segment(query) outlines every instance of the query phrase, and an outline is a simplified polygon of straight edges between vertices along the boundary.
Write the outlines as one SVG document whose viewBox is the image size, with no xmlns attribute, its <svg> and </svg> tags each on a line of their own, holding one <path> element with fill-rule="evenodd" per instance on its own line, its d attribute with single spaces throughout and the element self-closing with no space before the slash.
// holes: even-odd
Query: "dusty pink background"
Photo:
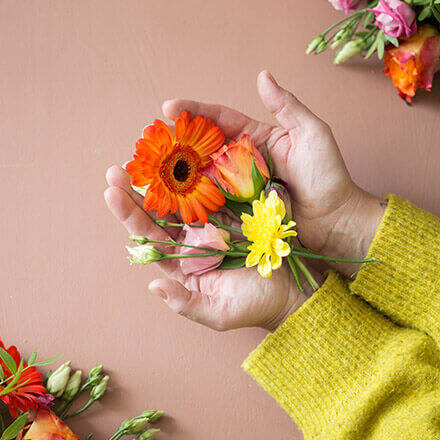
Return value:
<svg viewBox="0 0 440 440">
<path fill-rule="evenodd" d="M 98 362 L 104 363 L 112 378 L 112 390 L 87 418 L 74 421 L 73 426 L 83 437 L 92 429 L 98 439 L 113 432 L 120 420 L 150 407 L 163 408 L 170 416 L 161 423 L 163 439 L 300 439 L 300 435 L 287 415 L 240 368 L 240 363 L 266 334 L 255 328 L 220 335 L 172 314 L 159 299 L 148 296 L 146 286 L 155 275 L 153 268 L 129 266 L 123 246 L 127 235 L 107 211 L 102 197 L 106 167 L 127 160 L 144 124 L 159 114 L 162 100 L 178 96 L 228 104 L 257 117 L 270 120 L 256 94 L 255 77 L 265 67 L 331 124 L 355 181 L 376 194 L 395 192 L 440 215 L 440 81 L 431 95 L 421 94 L 411 109 L 398 99 L 379 62 L 354 61 L 343 67 L 333 67 L 327 54 L 317 57 L 304 55 L 306 43 L 338 15 L 325 0 L 306 2 L 292 0 L 154 1 L 131 1 L 3 0 L 0 4 L 0 129 L 2 146 L 0 157 L 2 210 L 0 221 L 2 251 L 0 257 L 2 292 L 0 312 L 1 336 L 9 343 L 18 344 L 27 355 L 37 345 L 43 357 L 61 353 L 86 370 Z"/>
</svg>

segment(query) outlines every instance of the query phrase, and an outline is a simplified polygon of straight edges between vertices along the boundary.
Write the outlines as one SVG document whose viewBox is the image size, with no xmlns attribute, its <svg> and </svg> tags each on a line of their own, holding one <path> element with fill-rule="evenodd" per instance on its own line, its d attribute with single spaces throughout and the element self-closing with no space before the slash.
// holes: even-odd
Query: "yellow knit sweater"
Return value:
<svg viewBox="0 0 440 440">
<path fill-rule="evenodd" d="M 305 439 L 346 440 L 358 439 L 391 440 L 423 440 L 440 439 L 440 219 L 394 196 L 389 196 L 389 204 L 368 254 L 381 261 L 363 266 L 354 282 L 348 283 L 332 270 L 322 287 L 296 312 L 262 342 L 246 359 L 243 366 L 279 403 L 291 416 L 303 431 Z"/>
</svg>

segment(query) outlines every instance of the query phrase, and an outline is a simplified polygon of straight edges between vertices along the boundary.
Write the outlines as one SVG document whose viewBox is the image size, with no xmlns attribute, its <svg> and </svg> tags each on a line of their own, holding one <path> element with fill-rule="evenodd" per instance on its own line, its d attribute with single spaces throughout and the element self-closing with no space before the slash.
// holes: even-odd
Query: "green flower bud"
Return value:
<svg viewBox="0 0 440 440">
<path fill-rule="evenodd" d="M 148 410 L 150 411 L 145 411 L 140 415 L 148 418 L 149 423 L 153 423 L 160 419 L 163 416 L 164 412 L 165 411 L 157 410 Z"/>
<path fill-rule="evenodd" d="M 325 41 L 322 41 L 316 49 L 316 53 L 318 54 L 326 50 L 328 45 L 328 42 L 324 40 Z"/>
<path fill-rule="evenodd" d="M 91 369 L 89 373 L 89 377 L 88 377 L 87 381 L 90 386 L 94 386 L 96 385 L 100 382 L 103 369 L 103 365 L 98 365 Z"/>
<path fill-rule="evenodd" d="M 146 428 L 149 422 L 149 418 L 145 416 L 140 415 L 140 416 L 125 420 L 126 421 L 122 422 L 120 430 L 125 432 L 125 433 L 130 435 L 134 434 L 138 434 L 144 431 Z"/>
<path fill-rule="evenodd" d="M 80 370 L 76 370 L 72 375 L 68 381 L 63 394 L 62 397 L 63 400 L 68 402 L 72 400 L 78 392 L 80 388 L 82 375 L 82 371 Z"/>
<path fill-rule="evenodd" d="M 324 37 L 321 35 L 319 35 L 311 41 L 311 42 L 308 46 L 306 52 L 306 54 L 309 54 L 315 51 L 318 47 L 324 40 Z"/>
<path fill-rule="evenodd" d="M 347 38 L 349 34 L 349 32 L 348 30 L 343 28 L 338 31 L 333 38 L 332 42 L 329 46 L 333 49 L 339 48 L 338 47 L 344 43 Z"/>
<path fill-rule="evenodd" d="M 157 429 L 151 428 L 141 433 L 137 438 L 137 440 L 151 440 L 155 438 L 156 436 L 160 431 L 160 429 Z"/>
<path fill-rule="evenodd" d="M 130 235 L 129 238 L 129 240 L 136 242 L 139 244 L 145 244 L 149 242 L 148 238 L 144 236 Z M 159 220 L 155 222 L 158 224 Z"/>
<path fill-rule="evenodd" d="M 164 254 L 160 251 L 150 244 L 144 244 L 139 246 L 133 247 L 126 247 L 130 255 L 129 260 L 133 263 L 146 264 L 159 261 L 164 258 Z"/>
<path fill-rule="evenodd" d="M 92 400 L 97 400 L 101 398 L 104 394 L 107 388 L 109 380 L 109 375 L 105 375 L 101 380 L 98 384 L 98 385 L 94 386 L 91 391 L 90 396 Z"/>
<path fill-rule="evenodd" d="M 364 39 L 356 39 L 358 40 L 353 40 L 349 42 L 339 51 L 334 60 L 334 64 L 339 64 L 346 61 L 351 58 L 361 53 L 363 48 L 364 43 Z"/>
<path fill-rule="evenodd" d="M 70 361 L 68 361 L 60 366 L 60 367 L 51 374 L 47 381 L 47 391 L 55 397 L 61 397 L 64 391 L 68 381 L 71 372 Z"/>
</svg>

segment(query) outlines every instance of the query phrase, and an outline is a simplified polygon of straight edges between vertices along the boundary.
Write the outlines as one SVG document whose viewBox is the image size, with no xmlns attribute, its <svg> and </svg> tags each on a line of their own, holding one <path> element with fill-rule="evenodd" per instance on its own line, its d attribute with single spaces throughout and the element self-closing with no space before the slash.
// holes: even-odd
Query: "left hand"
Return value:
<svg viewBox="0 0 440 440">
<path fill-rule="evenodd" d="M 312 292 L 310 288 L 303 293 L 299 291 L 286 265 L 274 272 L 271 278 L 265 279 L 260 276 L 255 268 L 230 270 L 215 270 L 199 276 L 182 274 L 178 260 L 164 260 L 157 264 L 167 277 L 153 281 L 149 287 L 151 292 L 161 297 L 172 310 L 206 326 L 221 331 L 244 327 L 255 326 L 273 330 L 301 305 Z M 175 235 L 176 230 L 165 230 L 156 225 L 149 214 L 142 209 L 142 197 L 131 189 L 129 176 L 120 166 L 112 166 L 107 173 L 107 179 L 109 186 L 105 192 L 105 198 L 109 208 L 130 234 L 147 236 L 155 240 L 168 240 L 171 233 L 178 242 L 183 239 Z M 166 253 L 178 253 L 171 246 L 156 246 Z M 226 214 L 220 213 L 222 222 L 236 226 Z"/>
</svg>

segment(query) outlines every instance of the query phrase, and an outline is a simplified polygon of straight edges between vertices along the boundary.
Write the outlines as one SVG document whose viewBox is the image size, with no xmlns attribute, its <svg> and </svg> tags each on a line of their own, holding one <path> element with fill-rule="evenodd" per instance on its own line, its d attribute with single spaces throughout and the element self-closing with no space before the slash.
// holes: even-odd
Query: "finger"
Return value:
<svg viewBox="0 0 440 440">
<path fill-rule="evenodd" d="M 238 111 L 232 109 L 221 105 L 209 104 L 189 100 L 179 99 L 164 101 L 162 108 L 164 115 L 170 119 L 174 119 L 178 117 L 183 110 L 187 110 L 193 115 L 202 115 L 213 120 L 222 130 L 227 138 L 232 139 L 238 138 L 245 134 L 249 134 L 257 145 L 264 143 L 267 139 L 273 126 L 255 120 Z"/>
<path fill-rule="evenodd" d="M 314 122 L 320 122 L 319 118 L 315 115 L 293 95 L 288 91 L 279 86 L 271 74 L 267 71 L 263 71 L 258 75 L 257 84 L 257 88 L 263 103 L 268 110 L 274 115 L 282 127 L 288 130 L 294 129 L 304 125 L 309 125 Z"/>
<path fill-rule="evenodd" d="M 226 330 L 221 323 L 211 307 L 211 298 L 207 295 L 195 290 L 189 290 L 183 286 L 180 282 L 172 279 L 158 279 L 150 282 L 149 289 L 152 294 L 160 296 L 173 311 L 191 320 L 216 330 Z"/>
<path fill-rule="evenodd" d="M 135 235 L 145 236 L 153 240 L 168 241 L 170 237 L 165 230 L 156 225 L 144 210 L 138 206 L 128 194 L 122 189 L 118 187 L 108 187 L 104 194 L 107 205 L 116 218 L 120 221 L 129 233 Z M 164 260 L 158 264 L 165 272 L 172 272 L 177 268 L 176 260 Z M 173 248 L 167 245 L 154 244 L 155 247 L 165 253 L 172 253 Z"/>
<path fill-rule="evenodd" d="M 118 187 L 122 189 L 129 194 L 129 195 L 135 202 L 139 207 L 142 207 L 143 201 L 143 197 L 132 188 L 129 175 L 122 167 L 117 165 L 114 165 L 107 169 L 106 175 L 106 179 L 109 186 L 113 186 Z"/>
<path fill-rule="evenodd" d="M 132 188 L 129 174 L 122 167 L 117 165 L 114 165 L 108 169 L 106 175 L 106 179 L 110 187 L 111 186 L 118 187 L 122 189 L 129 194 L 129 195 L 138 206 L 143 209 L 143 197 Z M 179 228 L 171 227 L 164 228 L 171 237 L 176 238 L 180 232 Z M 172 223 L 178 221 L 175 215 L 168 214 L 160 218 Z M 151 219 L 157 220 L 159 218 L 152 212 L 148 212 Z"/>
</svg>

